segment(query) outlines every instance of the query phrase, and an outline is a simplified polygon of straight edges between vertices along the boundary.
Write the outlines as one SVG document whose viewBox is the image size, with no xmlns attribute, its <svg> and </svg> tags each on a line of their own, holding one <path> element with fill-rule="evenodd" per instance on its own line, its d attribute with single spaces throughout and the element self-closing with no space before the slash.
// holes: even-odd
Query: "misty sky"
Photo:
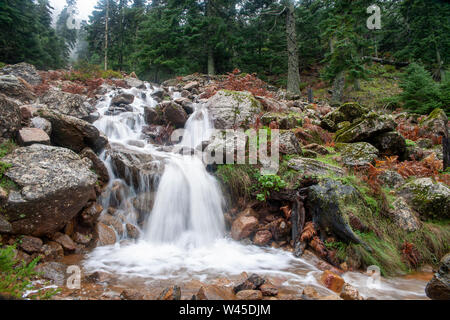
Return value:
<svg viewBox="0 0 450 320">
<path fill-rule="evenodd" d="M 97 2 L 97 0 L 77 0 L 77 4 L 79 12 L 79 18 L 82 20 L 88 20 L 89 16 L 93 10 L 94 7 Z M 54 15 L 57 16 L 61 11 L 64 7 L 66 3 L 66 1 L 62 0 L 50 0 L 51 5 L 54 7 L 55 11 L 54 10 Z"/>
</svg>

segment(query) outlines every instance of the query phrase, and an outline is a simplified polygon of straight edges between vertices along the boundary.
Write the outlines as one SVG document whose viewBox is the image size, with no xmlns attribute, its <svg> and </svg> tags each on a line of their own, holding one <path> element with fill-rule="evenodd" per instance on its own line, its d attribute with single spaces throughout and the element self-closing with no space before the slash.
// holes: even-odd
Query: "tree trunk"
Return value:
<svg viewBox="0 0 450 320">
<path fill-rule="evenodd" d="M 108 41 L 109 23 L 109 0 L 106 1 L 106 6 L 105 25 L 105 49 L 104 64 L 104 68 L 106 72 L 108 69 Z"/>
<path fill-rule="evenodd" d="M 341 71 L 336 77 L 333 84 L 332 94 L 331 105 L 335 106 L 341 104 L 343 96 L 345 85 L 345 75 L 344 71 Z"/>
<path fill-rule="evenodd" d="M 208 60 L 207 64 L 208 70 L 208 75 L 215 75 L 215 70 L 214 51 L 212 46 L 210 42 L 208 45 Z M 208 18 L 210 18 L 214 16 L 212 1 L 214 0 L 208 0 L 207 6 L 206 10 L 208 11 L 206 13 Z M 214 32 L 214 27 L 210 22 L 209 27 L 209 32 L 208 32 L 211 36 Z"/>
<path fill-rule="evenodd" d="M 288 66 L 288 78 L 287 91 L 288 91 L 294 94 L 301 94 L 300 87 L 299 58 L 298 60 L 298 48 L 296 32 L 295 9 L 293 0 L 289 0 L 287 7 L 287 23 L 286 27 L 287 35 Z"/>
</svg>

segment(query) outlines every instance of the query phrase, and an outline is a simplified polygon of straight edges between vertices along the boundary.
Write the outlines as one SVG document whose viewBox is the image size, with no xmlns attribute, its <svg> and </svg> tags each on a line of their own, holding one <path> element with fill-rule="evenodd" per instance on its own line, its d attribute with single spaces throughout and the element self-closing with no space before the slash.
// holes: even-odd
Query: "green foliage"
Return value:
<svg viewBox="0 0 450 320">
<path fill-rule="evenodd" d="M 19 263 L 15 258 L 16 253 L 15 246 L 9 246 L 5 248 L 0 248 L 0 293 L 9 295 L 16 298 L 22 298 L 25 291 L 33 289 L 31 279 L 38 274 L 34 270 L 40 258 L 36 258 L 29 265 L 24 262 Z"/>
<path fill-rule="evenodd" d="M 436 108 L 441 108 L 442 106 L 440 95 L 439 85 L 433 80 L 429 72 L 422 66 L 416 63 L 412 63 L 405 71 L 401 81 L 400 86 L 403 90 L 403 92 L 400 96 L 405 108 L 414 113 L 427 114 Z"/>
<path fill-rule="evenodd" d="M 0 145 L 0 159 L 4 157 L 8 154 L 12 152 L 16 146 L 16 145 L 13 140 L 8 140 L 4 142 Z"/>
<path fill-rule="evenodd" d="M 261 175 L 257 172 L 257 184 L 256 188 L 258 192 L 256 196 L 257 200 L 262 201 L 262 202 L 266 201 L 272 191 L 279 191 L 287 186 L 286 182 L 278 175 Z"/>
<path fill-rule="evenodd" d="M 36 1 L 28 0 L 15 0 L 13 1 L 0 1 L 0 35 L 0 61 L 11 64 L 26 61 L 33 64 L 42 69 L 49 68 L 60 68 L 65 66 L 69 52 L 64 40 L 58 36 L 51 25 L 52 21 L 52 9 L 48 0 L 40 0 Z"/>
<path fill-rule="evenodd" d="M 253 183 L 252 178 L 255 174 L 257 169 L 249 165 L 222 165 L 218 167 L 216 175 L 222 183 L 228 190 L 228 191 L 235 200 L 241 197 L 249 198 L 251 196 L 251 192 Z"/>
<path fill-rule="evenodd" d="M 2 62 L 0 62 L 0 69 L 4 67 L 5 65 L 6 67 L 6 64 Z"/>
</svg>

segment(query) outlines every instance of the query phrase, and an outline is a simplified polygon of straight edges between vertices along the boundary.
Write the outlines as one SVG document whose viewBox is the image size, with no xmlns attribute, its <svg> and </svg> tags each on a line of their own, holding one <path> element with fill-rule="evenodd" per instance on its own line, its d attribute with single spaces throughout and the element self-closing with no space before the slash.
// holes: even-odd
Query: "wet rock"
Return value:
<svg viewBox="0 0 450 320">
<path fill-rule="evenodd" d="M 52 241 L 50 241 L 42 246 L 41 251 L 40 251 L 43 256 L 43 257 L 42 261 L 46 262 L 53 261 L 57 261 L 62 260 L 64 256 L 64 252 L 63 248 L 59 243 Z"/>
<path fill-rule="evenodd" d="M 261 284 L 260 290 L 263 296 L 268 297 L 277 296 L 279 291 L 278 288 L 268 281 L 266 281 L 262 286 Z"/>
<path fill-rule="evenodd" d="M 8 65 L 0 69 L 0 73 L 8 75 L 12 75 L 24 79 L 28 83 L 33 86 L 38 85 L 42 82 L 42 78 L 34 66 L 27 63 L 23 62 L 16 64 L 12 65 Z"/>
<path fill-rule="evenodd" d="M 43 241 L 39 238 L 30 236 L 24 236 L 21 241 L 19 247 L 21 249 L 30 254 L 35 253 L 40 251 L 43 245 Z"/>
<path fill-rule="evenodd" d="M 205 285 L 200 288 L 196 296 L 196 300 L 208 300 L 212 301 L 223 300 L 235 300 L 236 298 L 231 288 L 223 287 L 224 286 L 210 285 Z"/>
<path fill-rule="evenodd" d="M 115 244 L 117 240 L 115 231 L 110 227 L 100 222 L 98 222 L 96 227 L 96 231 L 98 235 L 98 246 L 107 246 Z"/>
<path fill-rule="evenodd" d="M 374 164 L 375 160 L 378 156 L 379 152 L 375 147 L 368 143 L 364 142 L 358 142 L 360 143 L 337 144 L 336 149 L 341 152 L 342 158 L 342 163 L 349 167 L 366 167 L 370 164 Z"/>
<path fill-rule="evenodd" d="M 103 210 L 103 208 L 100 204 L 96 203 L 92 203 L 86 208 L 82 211 L 80 215 L 81 221 L 80 221 L 82 225 L 89 227 L 94 227 Z"/>
<path fill-rule="evenodd" d="M 52 280 L 55 285 L 59 286 L 63 286 L 65 283 L 67 266 L 65 264 L 57 262 L 44 262 L 46 263 L 39 264 L 36 269 L 37 272 L 41 273 L 41 276 L 45 279 Z"/>
<path fill-rule="evenodd" d="M 156 192 L 149 192 L 145 193 L 141 193 L 135 197 L 132 201 L 134 208 L 138 211 L 141 216 L 145 216 L 148 214 L 150 214 L 153 208 L 156 194 L 154 193 Z"/>
<path fill-rule="evenodd" d="M 257 290 L 245 290 L 241 291 L 236 294 L 236 298 L 239 300 L 253 301 L 262 300 L 263 296 L 261 291 Z"/>
<path fill-rule="evenodd" d="M 77 247 L 73 240 L 67 235 L 59 232 L 57 232 L 51 237 L 53 241 L 60 244 L 63 248 L 64 250 L 69 251 L 75 251 Z"/>
<path fill-rule="evenodd" d="M 382 182 L 385 185 L 390 188 L 395 188 L 399 187 L 405 183 L 405 179 L 397 172 L 392 170 L 385 170 L 387 171 L 383 171 L 378 177 L 378 180 Z"/>
<path fill-rule="evenodd" d="M 286 239 L 290 234 L 291 230 L 291 226 L 290 225 L 285 219 L 281 218 L 271 222 L 268 226 L 272 234 L 274 240 L 279 241 L 286 240 Z"/>
<path fill-rule="evenodd" d="M 87 97 L 82 95 L 69 93 L 53 88 L 51 88 L 41 99 L 41 103 L 46 105 L 47 108 L 51 110 L 62 114 L 80 119 L 87 121 L 91 114 L 95 112 L 95 108 L 87 101 Z"/>
<path fill-rule="evenodd" d="M 395 223 L 401 228 L 406 231 L 411 232 L 419 230 L 421 226 L 420 220 L 416 217 L 416 213 L 410 207 L 403 198 L 398 198 L 392 203 L 393 209 L 390 210 L 390 214 Z"/>
<path fill-rule="evenodd" d="M 159 176 L 163 168 L 159 160 L 153 156 L 147 153 L 143 153 L 128 149 L 121 145 L 113 144 L 109 153 L 113 163 L 115 174 L 137 188 L 138 188 L 141 182 L 145 179 L 149 185 L 153 183 L 153 180 Z"/>
<path fill-rule="evenodd" d="M 399 189 L 398 194 L 406 199 L 407 203 L 423 217 L 428 218 L 444 219 L 450 217 L 450 188 L 443 183 L 435 182 L 430 178 L 421 178 L 412 181 L 404 185 Z"/>
<path fill-rule="evenodd" d="M 103 161 L 102 162 L 99 158 L 91 148 L 85 148 L 81 151 L 80 156 L 83 158 L 87 158 L 92 161 L 92 165 L 91 169 L 95 171 L 95 172 L 98 176 L 99 180 L 105 184 L 107 184 L 108 183 L 110 179 L 108 171 Z"/>
<path fill-rule="evenodd" d="M 441 260 L 440 268 L 437 273 L 435 273 L 431 281 L 427 285 L 425 289 L 427 296 L 433 300 L 450 300 L 450 254 L 446 254 Z"/>
<path fill-rule="evenodd" d="M 52 132 L 52 129 L 51 122 L 43 118 L 39 117 L 33 117 L 31 121 L 31 127 L 34 128 L 40 129 L 46 132 L 48 136 L 50 136 Z"/>
<path fill-rule="evenodd" d="M 91 234 L 83 234 L 79 232 L 75 232 L 72 236 L 72 238 L 76 243 L 84 245 L 87 245 L 92 241 L 93 237 Z"/>
<path fill-rule="evenodd" d="M 162 89 L 158 88 L 154 90 L 152 94 L 151 93 L 152 98 L 157 99 L 159 99 L 161 101 L 165 94 L 165 91 Z"/>
<path fill-rule="evenodd" d="M 118 233 L 119 236 L 123 236 L 125 229 L 124 231 L 124 227 L 122 221 L 118 218 L 109 214 L 105 213 L 106 214 L 101 215 L 99 219 L 100 222 L 105 225 L 111 227 L 114 231 Z"/>
<path fill-rule="evenodd" d="M 183 87 L 183 90 L 192 91 L 194 89 L 198 88 L 199 86 L 199 82 L 195 81 L 191 81 L 193 82 L 190 82 Z"/>
<path fill-rule="evenodd" d="M 256 229 L 258 225 L 258 219 L 251 213 L 254 213 L 252 209 L 248 209 L 240 214 L 239 214 L 238 218 L 233 222 L 231 230 L 231 235 L 234 240 L 238 241 L 242 239 L 246 238 L 252 234 Z"/>
<path fill-rule="evenodd" d="M 361 214 L 371 214 L 363 197 L 353 186 L 344 184 L 339 181 L 329 179 L 325 179 L 318 184 L 313 186 L 308 189 L 308 199 L 306 205 L 308 207 L 313 218 L 313 222 L 320 227 L 321 230 L 329 230 L 345 241 L 363 244 L 369 250 L 371 250 L 353 231 L 349 224 L 348 214 L 349 212 Z"/>
<path fill-rule="evenodd" d="M 176 301 L 181 300 L 181 291 L 180 287 L 176 286 L 168 288 L 166 288 L 159 296 L 157 300 L 163 300 L 165 301 L 174 300 Z"/>
<path fill-rule="evenodd" d="M 339 294 L 342 290 L 344 286 L 345 282 L 343 278 L 336 274 L 330 271 L 326 270 L 322 274 L 320 278 L 322 284 L 327 288 Z"/>
<path fill-rule="evenodd" d="M 255 274 L 254 274 L 249 277 L 248 277 L 243 281 L 237 285 L 233 288 L 233 292 L 236 293 L 245 290 L 255 290 L 259 289 L 261 285 L 265 284 L 265 280 Z"/>
<path fill-rule="evenodd" d="M 280 151 L 282 154 L 289 155 L 297 154 L 301 155 L 302 154 L 302 150 L 299 142 L 295 134 L 291 131 L 282 131 L 284 132 L 280 132 Z"/>
<path fill-rule="evenodd" d="M 363 300 L 363 299 L 360 295 L 357 289 L 351 285 L 347 283 L 345 283 L 343 287 L 342 291 L 340 294 L 340 298 L 342 298 L 344 300 Z"/>
<path fill-rule="evenodd" d="M 158 112 L 159 108 L 154 108 L 147 106 L 144 109 L 144 115 L 146 123 L 150 125 L 162 125 L 164 121 L 163 120 L 163 114 Z"/>
<path fill-rule="evenodd" d="M 129 289 L 122 291 L 122 293 L 120 295 L 121 300 L 125 300 L 134 301 L 144 300 L 144 295 L 137 290 L 134 290 Z"/>
<path fill-rule="evenodd" d="M 305 287 L 302 293 L 302 297 L 307 300 L 315 300 L 319 298 L 319 295 L 315 288 L 311 287 L 312 286 L 308 286 L 306 287 Z"/>
<path fill-rule="evenodd" d="M 45 108 L 38 110 L 39 116 L 46 119 L 52 123 L 52 130 L 51 139 L 54 144 L 63 147 L 68 148 L 78 153 L 82 151 L 84 148 L 89 147 L 96 151 L 102 150 L 106 145 L 108 141 L 100 133 L 96 127 L 87 122 L 74 117 L 61 114 Z"/>
<path fill-rule="evenodd" d="M 169 102 L 165 103 L 161 103 L 161 109 L 163 113 L 165 120 L 169 123 L 173 125 L 177 128 L 184 128 L 187 121 L 188 120 L 188 116 L 185 110 L 179 105 L 173 102 Z"/>
<path fill-rule="evenodd" d="M 210 110 L 210 115 L 215 124 L 215 128 L 220 129 L 232 129 L 238 127 L 246 128 L 255 122 L 257 116 L 262 110 L 262 106 L 260 102 L 255 99 L 251 93 L 247 92 L 241 92 L 221 90 L 208 100 L 206 107 Z"/>
<path fill-rule="evenodd" d="M 0 93 L 0 137 L 9 138 L 15 137 L 16 133 L 21 127 L 22 118 L 19 105 L 11 99 Z"/>
<path fill-rule="evenodd" d="M 138 239 L 140 236 L 140 230 L 135 226 L 131 224 L 126 224 L 126 228 L 128 237 L 132 239 Z"/>
<path fill-rule="evenodd" d="M 40 129 L 34 128 L 24 128 L 19 131 L 17 139 L 19 144 L 22 146 L 29 146 L 33 144 L 39 144 L 50 145 L 50 138 L 46 132 Z"/>
<path fill-rule="evenodd" d="M 367 115 L 354 123 L 350 126 L 337 131 L 335 139 L 336 142 L 345 143 L 360 142 L 369 141 L 379 135 L 386 132 L 394 131 L 396 127 L 396 124 L 391 116 L 384 115 L 380 115 L 374 112 L 372 112 Z"/>
<path fill-rule="evenodd" d="M 396 132 L 388 132 L 379 135 L 370 141 L 372 145 L 376 147 L 379 151 L 381 155 L 386 156 L 399 156 L 400 159 L 405 159 L 407 149 L 406 145 L 406 141 L 403 136 Z"/>
<path fill-rule="evenodd" d="M 321 126 L 325 129 L 330 131 L 335 132 L 339 129 L 339 124 L 344 122 L 348 122 L 350 123 L 359 118 L 363 117 L 369 111 L 367 109 L 362 107 L 357 103 L 351 102 L 352 103 L 347 103 L 329 113 L 322 119 Z"/>
<path fill-rule="evenodd" d="M 21 189 L 10 191 L 5 207 L 5 214 L 12 226 L 14 233 L 37 236 L 51 234 L 59 230 L 77 214 L 91 199 L 95 199 L 95 187 L 97 179 L 96 175 L 89 170 L 90 164 L 80 159 L 78 155 L 67 149 L 36 144 L 29 147 L 18 148 L 1 160 L 11 165 L 5 175 L 15 183 Z"/>
<path fill-rule="evenodd" d="M 304 176 L 313 177 L 328 176 L 330 173 L 337 176 L 344 176 L 345 173 L 343 169 L 333 165 L 327 164 L 323 162 L 313 159 L 305 158 L 301 158 L 300 157 L 289 160 L 288 165 L 289 168 L 298 171 L 300 175 Z"/>
<path fill-rule="evenodd" d="M 133 103 L 135 98 L 134 95 L 130 94 L 121 94 L 119 95 L 114 97 L 111 101 L 111 105 L 114 106 L 129 105 Z"/>
<path fill-rule="evenodd" d="M 37 98 L 34 94 L 30 85 L 23 80 L 12 75 L 0 75 L 0 94 L 3 94 L 10 98 L 14 99 L 23 103 L 29 103 L 35 100 Z"/>
<path fill-rule="evenodd" d="M 261 230 L 263 231 L 258 231 L 255 235 L 253 240 L 254 244 L 261 246 L 264 246 L 269 244 L 272 239 L 272 233 L 268 230 Z"/>
<path fill-rule="evenodd" d="M 124 79 L 126 83 L 129 87 L 140 88 L 141 88 L 145 87 L 145 83 L 142 81 L 136 78 L 131 77 L 127 77 Z"/>
</svg>

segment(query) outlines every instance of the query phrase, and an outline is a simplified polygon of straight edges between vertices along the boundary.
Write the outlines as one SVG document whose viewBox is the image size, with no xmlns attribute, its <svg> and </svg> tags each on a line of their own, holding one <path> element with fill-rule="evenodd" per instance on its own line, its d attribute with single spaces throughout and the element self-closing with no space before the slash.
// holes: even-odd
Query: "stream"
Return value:
<svg viewBox="0 0 450 320">
<path fill-rule="evenodd" d="M 199 281 L 212 284 L 219 279 L 237 280 L 243 272 L 269 277 L 273 283 L 280 286 L 280 298 L 299 298 L 305 286 L 314 286 L 322 295 L 330 295 L 334 293 L 319 284 L 318 278 L 322 272 L 307 258 L 295 258 L 292 253 L 278 249 L 245 245 L 228 238 L 225 230 L 224 211 L 225 202 L 218 181 L 208 173 L 201 159 L 194 156 L 184 156 L 148 142 L 141 132 L 145 126 L 144 106 L 156 107 L 157 102 L 150 97 L 155 88 L 147 83 L 145 89 L 121 89 L 108 92 L 96 107 L 101 117 L 93 124 L 108 136 L 112 148 L 124 148 L 136 153 L 151 155 L 154 160 L 153 166 L 163 168 L 162 173 L 156 178 L 142 175 L 137 183 L 133 183 L 131 172 L 127 179 L 121 179 L 107 150 L 101 156 L 112 178 L 106 190 L 111 190 L 118 183 L 124 186 L 120 203 L 115 205 L 124 225 L 131 224 L 140 230 L 140 238 L 134 241 L 129 240 L 126 230 L 115 245 L 98 247 L 82 260 L 83 268 L 88 272 L 105 272 L 114 275 L 118 286 L 124 288 L 153 288 L 160 291 L 171 285 Z M 374 284 L 366 274 L 348 271 L 343 276 L 346 281 L 356 287 L 364 298 L 373 297 L 377 299 L 427 299 L 424 290 L 427 280 L 417 277 L 382 278 Z M 207 110 L 199 103 L 186 125 L 186 131 L 179 147 L 195 148 L 210 137 L 213 125 L 209 118 Z M 112 115 L 109 109 L 112 98 L 123 93 L 135 95 L 135 101 L 131 104 L 132 110 Z M 155 193 L 153 210 L 139 213 L 131 200 L 139 195 Z M 106 212 L 116 198 L 108 191 L 100 199 Z M 181 288 L 189 293 L 189 287 Z M 175 99 L 179 93 L 173 93 Z"/>
</svg>

